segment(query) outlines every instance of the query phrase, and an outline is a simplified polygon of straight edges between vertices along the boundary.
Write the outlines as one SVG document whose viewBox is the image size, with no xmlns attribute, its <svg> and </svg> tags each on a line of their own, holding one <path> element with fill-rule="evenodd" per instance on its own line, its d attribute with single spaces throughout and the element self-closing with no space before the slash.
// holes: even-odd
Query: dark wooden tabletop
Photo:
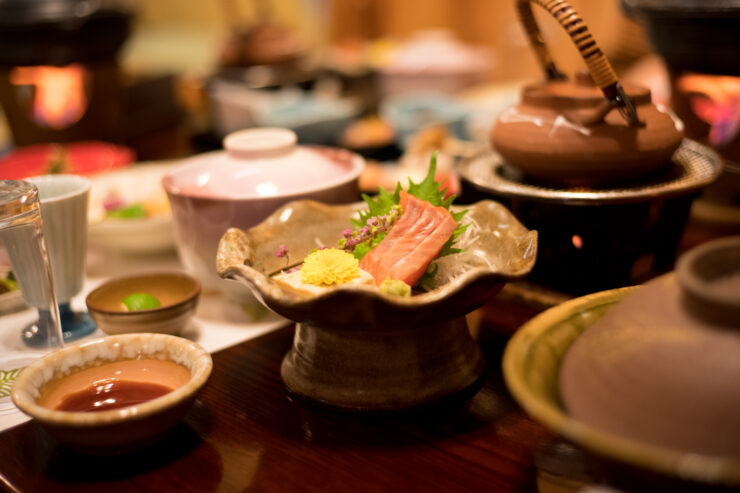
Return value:
<svg viewBox="0 0 740 493">
<path fill-rule="evenodd" d="M 130 455 L 110 457 L 88 457 L 63 448 L 34 422 L 28 422 L 0 434 L 0 484 L 10 491 L 244 491 L 490 491 L 548 491 L 572 491 L 589 473 L 572 449 L 565 468 L 582 475 L 571 483 L 561 477 L 558 484 L 547 483 L 554 475 L 545 468 L 563 458 L 566 445 L 524 414 L 507 392 L 500 371 L 501 354 L 513 330 L 558 299 L 545 293 L 536 293 L 516 285 L 504 291 L 477 312 L 480 329 L 477 336 L 489 364 L 484 386 L 472 398 L 411 413 L 368 416 L 332 412 L 290 399 L 278 374 L 281 361 L 291 344 L 293 329 L 289 326 L 215 354 L 212 377 L 185 419 L 158 445 Z"/>
<path fill-rule="evenodd" d="M 115 457 L 88 457 L 65 449 L 32 421 L 0 434 L 0 475 L 6 489 L 24 491 L 134 491 L 240 491 L 251 487 L 259 491 L 479 491 L 534 491 L 534 455 L 551 434 L 523 414 L 506 392 L 499 368 L 502 351 L 510 333 L 485 324 L 478 337 L 490 366 L 484 386 L 472 399 L 406 414 L 366 416 L 331 412 L 291 399 L 284 388 L 278 368 L 292 341 L 292 326 L 213 354 L 214 366 L 210 381 L 183 422 L 160 444 L 132 455 Z M 533 314 L 522 309 L 503 322 L 507 326 L 522 322 Z"/>
</svg>

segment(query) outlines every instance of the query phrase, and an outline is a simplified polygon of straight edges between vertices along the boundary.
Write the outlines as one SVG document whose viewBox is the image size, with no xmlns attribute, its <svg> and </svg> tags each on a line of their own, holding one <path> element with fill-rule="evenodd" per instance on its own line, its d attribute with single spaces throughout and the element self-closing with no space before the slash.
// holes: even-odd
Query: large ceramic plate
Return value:
<svg viewBox="0 0 740 493">
<path fill-rule="evenodd" d="M 301 295 L 286 289 L 271 279 L 270 275 L 284 269 L 288 263 L 285 258 L 277 258 L 275 253 L 281 243 L 287 246 L 291 263 L 299 262 L 316 247 L 336 245 L 344 229 L 350 225 L 350 220 L 364 204 L 331 206 L 312 201 L 295 201 L 279 209 L 259 225 L 246 231 L 230 228 L 220 242 L 217 261 L 218 272 L 223 277 L 242 281 L 269 307 L 281 315 L 296 321 L 308 321 L 324 327 L 342 329 L 373 327 L 398 327 L 402 322 L 421 327 L 430 321 L 460 317 L 478 307 L 492 294 L 492 290 L 501 287 L 506 281 L 524 277 L 535 263 L 537 234 L 521 225 L 505 207 L 493 201 L 482 201 L 470 206 L 465 219 L 472 224 L 459 239 L 457 245 L 466 251 L 438 259 L 437 288 L 428 292 L 408 297 L 386 295 L 369 286 L 345 285 L 316 296 Z"/>
<path fill-rule="evenodd" d="M 549 310 L 536 317 L 526 324 L 516 333 L 507 346 L 503 361 L 504 378 L 513 396 L 532 417 L 570 440 L 602 456 L 671 477 L 707 484 L 740 485 L 740 459 L 725 459 L 686 453 L 650 445 L 608 433 L 587 425 L 566 414 L 560 401 L 558 382 L 559 371 L 562 359 L 577 337 L 586 330 L 612 307 L 635 288 L 622 288 L 594 294 L 572 300 Z"/>
<path fill-rule="evenodd" d="M 89 239 L 91 244 L 120 252 L 141 254 L 168 251 L 174 249 L 174 239 L 171 214 L 162 182 L 163 176 L 172 168 L 172 164 L 141 164 L 93 177 L 90 195 L 89 218 Z M 140 203 L 151 204 L 153 208 L 157 209 L 157 213 L 145 218 L 119 219 L 107 218 L 104 203 L 113 195 L 118 195 L 124 204 Z"/>
</svg>

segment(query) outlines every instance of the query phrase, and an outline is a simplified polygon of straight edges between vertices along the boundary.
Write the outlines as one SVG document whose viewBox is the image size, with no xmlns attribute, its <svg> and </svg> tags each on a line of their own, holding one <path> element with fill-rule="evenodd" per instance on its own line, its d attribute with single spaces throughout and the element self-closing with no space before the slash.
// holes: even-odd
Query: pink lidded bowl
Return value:
<svg viewBox="0 0 740 493">
<path fill-rule="evenodd" d="M 218 289 L 236 300 L 246 301 L 244 291 L 221 279 L 216 272 L 216 256 L 219 240 L 229 227 L 246 229 L 259 223 L 284 203 L 298 199 L 310 199 L 333 204 L 350 203 L 359 199 L 358 179 L 365 166 L 360 156 L 345 150 L 326 147 L 297 145 L 296 135 L 291 130 L 276 128 L 254 128 L 228 134 L 223 142 L 225 150 L 198 155 L 187 159 L 164 176 L 163 183 L 171 205 L 176 243 L 180 258 L 187 270 L 202 282 L 204 290 Z"/>
</svg>

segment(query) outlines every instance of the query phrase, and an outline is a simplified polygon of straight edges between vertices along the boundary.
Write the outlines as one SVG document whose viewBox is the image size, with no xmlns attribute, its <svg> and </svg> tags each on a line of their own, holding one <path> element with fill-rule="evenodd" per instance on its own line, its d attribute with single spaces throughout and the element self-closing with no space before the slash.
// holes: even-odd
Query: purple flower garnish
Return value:
<svg viewBox="0 0 740 493">
<path fill-rule="evenodd" d="M 351 228 L 347 228 L 342 231 L 342 236 L 346 238 L 350 238 L 353 234 L 353 230 Z"/>
<path fill-rule="evenodd" d="M 280 244 L 278 249 L 275 254 L 277 258 L 282 258 L 287 256 L 288 255 L 288 251 L 287 247 L 283 244 Z"/>
</svg>

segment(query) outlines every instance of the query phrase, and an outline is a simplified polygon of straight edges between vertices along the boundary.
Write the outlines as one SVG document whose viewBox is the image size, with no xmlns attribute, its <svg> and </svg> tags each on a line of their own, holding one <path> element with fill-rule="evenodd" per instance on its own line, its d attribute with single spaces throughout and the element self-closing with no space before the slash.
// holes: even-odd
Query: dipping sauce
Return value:
<svg viewBox="0 0 740 493">
<path fill-rule="evenodd" d="M 142 382 L 128 381 L 104 380 L 91 386 L 84 390 L 67 395 L 54 409 L 62 411 L 83 412 L 103 411 L 125 407 L 148 401 L 171 392 L 173 389 L 162 385 Z"/>
<path fill-rule="evenodd" d="M 185 384 L 190 380 L 190 370 L 174 362 L 151 359 L 138 359 L 107 363 L 97 366 L 84 369 L 51 382 L 42 389 L 39 404 L 50 409 L 75 412 L 90 412 L 111 410 L 134 405 L 160 397 Z"/>
</svg>

